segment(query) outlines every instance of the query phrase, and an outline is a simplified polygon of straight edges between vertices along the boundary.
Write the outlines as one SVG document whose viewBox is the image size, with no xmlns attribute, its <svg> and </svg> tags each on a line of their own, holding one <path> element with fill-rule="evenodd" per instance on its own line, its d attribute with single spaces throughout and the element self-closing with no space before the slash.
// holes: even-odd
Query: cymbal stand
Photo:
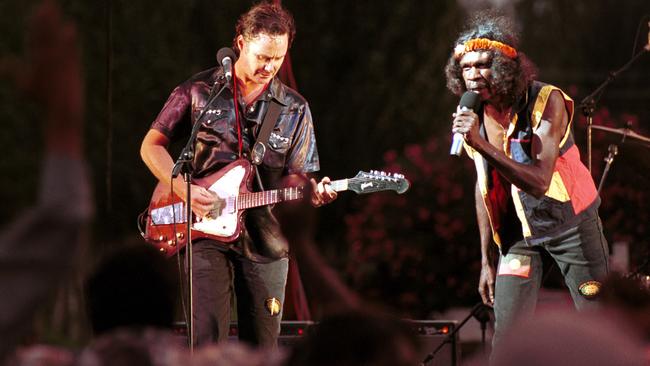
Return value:
<svg viewBox="0 0 650 366">
<path fill-rule="evenodd" d="M 618 146 L 614 144 L 610 144 L 608 148 L 608 154 L 604 159 L 605 163 L 606 163 L 598 188 L 598 194 L 600 194 L 603 184 L 610 168 L 610 167 L 614 160 L 614 158 L 618 153 Z M 624 141 L 625 137 L 624 135 L 622 143 Z"/>
<path fill-rule="evenodd" d="M 592 170 L 592 134 L 593 116 L 596 108 L 596 104 L 602 95 L 605 89 L 610 83 L 616 79 L 616 77 L 627 69 L 642 55 L 650 50 L 650 44 L 648 44 L 619 69 L 610 73 L 605 81 L 598 86 L 595 90 L 581 101 L 579 105 L 582 110 L 583 115 L 587 117 L 587 152 L 588 168 L 591 173 Z"/>
</svg>

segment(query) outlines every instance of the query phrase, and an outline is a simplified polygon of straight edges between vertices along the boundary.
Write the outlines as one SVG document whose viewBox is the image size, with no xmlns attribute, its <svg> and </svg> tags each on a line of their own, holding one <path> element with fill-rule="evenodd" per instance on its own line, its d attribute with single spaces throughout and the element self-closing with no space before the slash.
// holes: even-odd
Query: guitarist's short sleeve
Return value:
<svg viewBox="0 0 650 366">
<path fill-rule="evenodd" d="M 308 104 L 306 102 L 302 108 L 292 141 L 292 145 L 288 154 L 285 166 L 285 170 L 288 174 L 301 173 L 308 173 L 318 171 L 320 167 L 315 135 L 311 112 Z"/>
<path fill-rule="evenodd" d="M 151 129 L 154 129 L 162 133 L 169 138 L 172 139 L 181 121 L 183 121 L 187 113 L 188 108 L 191 103 L 190 90 L 190 82 L 186 82 L 174 88 L 163 107 L 158 115 L 151 125 Z"/>
</svg>

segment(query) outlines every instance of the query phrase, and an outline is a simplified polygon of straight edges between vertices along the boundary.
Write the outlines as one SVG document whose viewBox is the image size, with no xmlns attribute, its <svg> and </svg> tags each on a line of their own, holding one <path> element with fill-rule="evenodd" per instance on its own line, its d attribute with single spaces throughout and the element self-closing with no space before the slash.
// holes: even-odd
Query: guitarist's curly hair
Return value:
<svg viewBox="0 0 650 366">
<path fill-rule="evenodd" d="M 510 58 L 500 52 L 493 50 L 485 50 L 491 53 L 492 57 L 491 68 L 493 72 L 491 83 L 494 93 L 501 96 L 507 101 L 513 103 L 518 97 L 524 93 L 537 75 L 537 67 L 518 49 L 516 57 Z M 471 39 L 484 38 L 500 42 L 517 49 L 519 37 L 511 20 L 504 16 L 494 11 L 480 12 L 473 17 L 465 31 L 461 33 L 453 46 L 460 45 Z M 466 90 L 465 83 L 462 76 L 462 70 L 459 64 L 460 59 L 452 52 L 445 69 L 448 89 L 458 96 L 462 95 Z"/>
<path fill-rule="evenodd" d="M 295 24 L 292 14 L 279 4 L 274 3 L 267 1 L 263 1 L 253 6 L 245 13 L 241 15 L 236 24 L 236 33 L 233 42 L 233 49 L 238 55 L 239 51 L 236 40 L 240 34 L 246 39 L 250 39 L 261 33 L 265 33 L 273 36 L 288 35 L 288 44 L 290 48 L 296 33 Z"/>
</svg>

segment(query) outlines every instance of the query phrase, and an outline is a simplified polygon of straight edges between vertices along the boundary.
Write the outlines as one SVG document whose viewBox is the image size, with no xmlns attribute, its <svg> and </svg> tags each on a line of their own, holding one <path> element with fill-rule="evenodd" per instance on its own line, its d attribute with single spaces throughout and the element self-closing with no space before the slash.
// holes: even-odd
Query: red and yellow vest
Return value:
<svg viewBox="0 0 650 366">
<path fill-rule="evenodd" d="M 504 145 L 504 150 L 507 156 L 515 161 L 530 165 L 533 161 L 531 152 L 533 135 L 539 125 L 549 97 L 552 91 L 558 90 L 564 98 L 569 120 L 566 131 L 559 145 L 560 150 L 549 188 L 543 197 L 537 198 L 511 185 L 511 195 L 515 210 L 520 222 L 523 238 L 531 245 L 544 241 L 556 234 L 574 226 L 583 220 L 594 215 L 600 202 L 597 191 L 590 173 L 581 160 L 573 135 L 573 100 L 557 87 L 539 82 L 535 82 L 529 87 L 524 104 L 512 118 Z M 489 198 L 489 191 L 492 185 L 492 179 L 488 173 L 488 162 L 476 151 L 465 144 L 469 156 L 474 160 L 477 172 L 478 185 L 489 217 L 494 240 L 497 245 L 513 243 L 503 243 L 499 230 L 495 230 L 495 214 Z M 483 115 L 479 113 L 481 121 L 481 134 L 486 135 L 482 121 Z"/>
</svg>

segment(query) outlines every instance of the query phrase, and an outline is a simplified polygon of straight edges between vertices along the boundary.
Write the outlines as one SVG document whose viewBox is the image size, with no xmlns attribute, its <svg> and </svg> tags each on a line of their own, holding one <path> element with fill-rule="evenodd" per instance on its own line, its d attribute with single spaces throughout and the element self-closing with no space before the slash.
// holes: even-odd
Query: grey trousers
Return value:
<svg viewBox="0 0 650 366">
<path fill-rule="evenodd" d="M 609 271 L 608 259 L 609 255 L 608 246 L 603 234 L 601 221 L 596 214 L 592 219 L 586 220 L 577 226 L 559 234 L 553 238 L 531 247 L 523 241 L 518 242 L 506 250 L 502 248 L 496 277 L 494 310 L 495 316 L 495 333 L 493 339 L 493 348 L 498 347 L 503 334 L 518 318 L 532 315 L 535 310 L 538 294 L 542 279 L 542 261 L 540 251 L 545 249 L 558 265 L 577 309 L 581 310 L 597 306 L 597 294 L 600 284 Z"/>
</svg>

